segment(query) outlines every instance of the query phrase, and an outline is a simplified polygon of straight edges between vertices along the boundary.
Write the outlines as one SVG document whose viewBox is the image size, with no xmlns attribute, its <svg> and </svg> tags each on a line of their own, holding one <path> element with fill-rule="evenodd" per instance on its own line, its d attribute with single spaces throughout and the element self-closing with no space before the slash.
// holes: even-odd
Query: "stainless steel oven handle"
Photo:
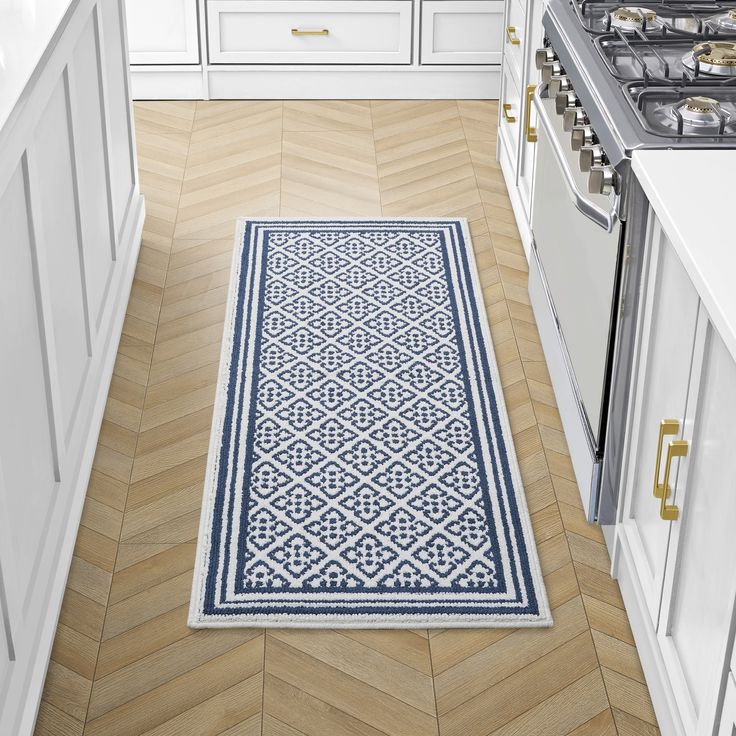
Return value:
<svg viewBox="0 0 736 736">
<path fill-rule="evenodd" d="M 608 232 L 612 232 L 618 220 L 618 215 L 615 207 L 607 211 L 588 199 L 580 190 L 569 168 L 561 145 L 545 108 L 541 94 L 542 90 L 547 88 L 547 84 L 540 84 L 534 94 L 534 101 L 539 119 L 545 128 L 556 158 L 565 178 L 570 196 L 577 209 L 584 215 Z"/>
</svg>

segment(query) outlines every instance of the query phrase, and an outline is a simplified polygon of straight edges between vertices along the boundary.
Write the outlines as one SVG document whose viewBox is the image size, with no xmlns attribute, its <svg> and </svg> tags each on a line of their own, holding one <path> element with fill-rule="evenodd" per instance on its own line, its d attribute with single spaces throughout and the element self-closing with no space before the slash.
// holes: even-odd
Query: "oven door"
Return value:
<svg viewBox="0 0 736 736">
<path fill-rule="evenodd" d="M 588 518 L 594 520 L 596 510 L 610 355 L 613 334 L 621 226 L 617 216 L 618 197 L 587 194 L 587 175 L 579 170 L 578 153 L 571 150 L 569 133 L 564 132 L 561 117 L 556 114 L 554 102 L 541 95 L 543 87 L 537 90 L 535 101 L 538 112 L 538 136 L 532 218 L 534 244 L 530 274 L 530 294 L 553 384 L 576 476 Z"/>
</svg>

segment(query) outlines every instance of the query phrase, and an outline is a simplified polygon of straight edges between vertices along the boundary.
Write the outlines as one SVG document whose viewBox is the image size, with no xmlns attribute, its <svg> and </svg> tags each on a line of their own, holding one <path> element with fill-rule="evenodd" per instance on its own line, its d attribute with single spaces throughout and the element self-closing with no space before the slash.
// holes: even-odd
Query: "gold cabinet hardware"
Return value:
<svg viewBox="0 0 736 736">
<path fill-rule="evenodd" d="M 536 128 L 530 126 L 531 119 L 532 99 L 537 85 L 528 85 L 526 91 L 525 129 L 526 140 L 530 143 L 536 143 L 538 139 Z"/>
<path fill-rule="evenodd" d="M 520 45 L 521 41 L 516 34 L 516 28 L 513 26 L 506 26 L 506 32 L 509 42 L 513 45 Z"/>
<path fill-rule="evenodd" d="M 663 498 L 664 490 L 666 486 L 659 484 L 660 470 L 664 440 L 665 436 L 670 436 L 675 435 L 679 432 L 680 424 L 679 420 L 673 419 L 663 419 L 660 424 L 659 436 L 653 487 L 653 493 L 656 498 Z M 667 494 L 670 492 L 667 489 Z"/>
<path fill-rule="evenodd" d="M 663 492 L 661 497 L 660 514 L 661 518 L 666 521 L 674 521 L 678 519 L 679 515 L 679 509 L 677 505 L 667 503 L 667 499 L 670 493 L 669 481 L 672 461 L 674 457 L 685 457 L 688 453 L 688 442 L 684 440 L 672 440 L 668 444 L 663 484 Z"/>
<path fill-rule="evenodd" d="M 294 36 L 325 36 L 329 35 L 329 29 L 309 30 L 304 30 L 296 28 L 292 28 L 290 33 Z"/>
<path fill-rule="evenodd" d="M 512 108 L 512 105 L 508 103 L 503 103 L 502 107 L 503 113 L 504 118 L 507 123 L 516 123 L 516 117 L 509 114 Z"/>
</svg>

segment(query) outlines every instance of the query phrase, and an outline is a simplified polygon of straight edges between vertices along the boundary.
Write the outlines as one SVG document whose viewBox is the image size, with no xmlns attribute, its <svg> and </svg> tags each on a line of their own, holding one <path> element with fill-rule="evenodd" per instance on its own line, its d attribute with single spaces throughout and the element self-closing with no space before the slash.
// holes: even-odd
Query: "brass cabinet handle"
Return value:
<svg viewBox="0 0 736 736">
<path fill-rule="evenodd" d="M 512 108 L 512 105 L 508 103 L 503 103 L 502 107 L 503 113 L 504 118 L 507 123 L 516 123 L 516 117 L 509 114 Z"/>
<path fill-rule="evenodd" d="M 506 32 L 509 42 L 513 45 L 520 45 L 521 41 L 516 34 L 516 28 L 513 26 L 506 26 Z"/>
<path fill-rule="evenodd" d="M 685 457 L 688 453 L 688 442 L 684 440 L 672 440 L 668 444 L 663 485 L 663 491 L 661 496 L 660 515 L 663 520 L 668 521 L 674 521 L 678 519 L 679 515 L 679 509 L 677 505 L 667 503 L 667 499 L 670 494 L 669 480 L 672 461 L 673 457 Z"/>
<path fill-rule="evenodd" d="M 530 126 L 531 118 L 532 100 L 536 89 L 536 85 L 528 85 L 526 91 L 525 129 L 526 140 L 530 143 L 536 143 L 538 139 L 536 128 Z"/>
<path fill-rule="evenodd" d="M 680 422 L 675 419 L 663 419 L 660 424 L 659 436 L 653 487 L 653 495 L 657 498 L 663 498 L 665 485 L 659 483 L 660 469 L 664 439 L 665 436 L 677 435 L 680 427 Z"/>
<path fill-rule="evenodd" d="M 325 36 L 329 35 L 329 29 L 309 30 L 305 30 L 294 28 L 292 28 L 290 33 L 294 36 Z"/>
</svg>

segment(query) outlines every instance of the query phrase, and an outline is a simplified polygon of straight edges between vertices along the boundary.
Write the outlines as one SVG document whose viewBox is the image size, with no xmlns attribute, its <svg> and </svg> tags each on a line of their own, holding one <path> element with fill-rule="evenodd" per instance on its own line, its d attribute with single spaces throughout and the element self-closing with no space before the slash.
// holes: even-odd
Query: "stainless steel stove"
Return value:
<svg viewBox="0 0 736 736">
<path fill-rule="evenodd" d="M 648 1 L 635 5 L 599 0 L 549 0 L 544 16 L 545 46 L 535 54 L 542 81 L 534 96 L 539 133 L 532 213 L 533 255 L 530 267 L 530 292 L 552 377 L 578 483 L 589 518 L 611 524 L 616 507 L 634 339 L 634 327 L 649 207 L 631 171 L 631 155 L 638 149 L 736 148 L 736 2 Z"/>
</svg>

